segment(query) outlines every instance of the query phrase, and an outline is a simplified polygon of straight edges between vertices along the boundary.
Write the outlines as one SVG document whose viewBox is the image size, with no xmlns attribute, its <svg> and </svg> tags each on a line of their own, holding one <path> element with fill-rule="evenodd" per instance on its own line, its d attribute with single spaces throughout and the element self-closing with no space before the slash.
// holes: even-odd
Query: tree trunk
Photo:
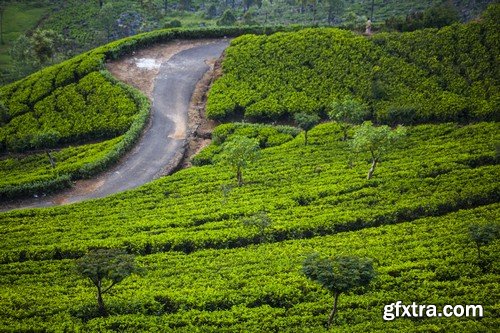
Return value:
<svg viewBox="0 0 500 333">
<path fill-rule="evenodd" d="M 372 178 L 374 172 L 378 161 L 378 158 L 373 158 L 372 161 L 372 165 L 368 173 L 367 178 L 368 180 Z"/>
<path fill-rule="evenodd" d="M 99 0 L 99 5 L 101 9 L 103 6 L 103 0 Z"/>
<path fill-rule="evenodd" d="M 51 154 L 49 150 L 46 150 L 46 153 L 49 159 L 50 165 L 51 163 L 52 168 L 55 168 L 56 166 L 56 164 L 54 160 L 52 155 Z"/>
<path fill-rule="evenodd" d="M 328 328 L 332 325 L 333 319 L 337 311 L 338 298 L 339 298 L 340 293 L 338 292 L 336 292 L 334 296 L 334 303 L 333 308 L 331 312 L 329 317 L 327 329 Z"/>
<path fill-rule="evenodd" d="M 481 259 L 481 255 L 480 246 L 477 244 L 476 243 L 478 254 L 478 258 L 479 262 Z"/>
<path fill-rule="evenodd" d="M 374 0 L 372 0 L 371 9 L 371 15 L 370 19 L 373 23 L 374 6 Z"/>
<path fill-rule="evenodd" d="M 96 296 L 98 304 L 98 311 L 100 316 L 105 317 L 107 316 L 107 312 L 105 308 L 104 302 L 102 296 L 101 288 L 99 284 L 97 287 L 97 296 Z"/>
<path fill-rule="evenodd" d="M 240 167 L 238 167 L 237 170 L 237 176 L 238 186 L 242 186 L 243 184 L 242 172 Z"/>
<path fill-rule="evenodd" d="M 0 45 L 2 45 L 4 44 L 3 33 L 3 16 L 4 8 L 0 8 Z"/>
<path fill-rule="evenodd" d="M 164 10 L 166 14 L 167 13 L 168 7 L 168 0 L 164 0 L 163 2 L 164 6 Z"/>
<path fill-rule="evenodd" d="M 304 131 L 305 139 L 304 145 L 307 145 L 308 141 L 307 131 Z"/>
</svg>

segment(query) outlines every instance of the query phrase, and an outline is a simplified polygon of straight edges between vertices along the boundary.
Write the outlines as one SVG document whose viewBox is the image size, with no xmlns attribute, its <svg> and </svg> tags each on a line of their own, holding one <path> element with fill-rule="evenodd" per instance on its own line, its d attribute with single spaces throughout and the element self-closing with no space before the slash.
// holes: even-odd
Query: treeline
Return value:
<svg viewBox="0 0 500 333">
<path fill-rule="evenodd" d="M 500 5 L 491 5 L 480 21 L 462 25 L 457 24 L 440 29 L 426 29 L 408 33 L 383 33 L 367 38 L 336 29 L 322 28 L 264 36 L 244 36 L 233 41 L 223 64 L 224 75 L 215 83 L 210 93 L 207 106 L 207 116 L 221 120 L 236 115 L 255 120 L 288 118 L 298 112 L 316 113 L 326 118 L 332 103 L 347 96 L 358 99 L 365 103 L 371 112 L 371 118 L 380 123 L 393 124 L 397 123 L 412 124 L 429 122 L 497 120 L 500 95 L 499 64 L 495 55 L 500 52 L 499 34 Z"/>
</svg>

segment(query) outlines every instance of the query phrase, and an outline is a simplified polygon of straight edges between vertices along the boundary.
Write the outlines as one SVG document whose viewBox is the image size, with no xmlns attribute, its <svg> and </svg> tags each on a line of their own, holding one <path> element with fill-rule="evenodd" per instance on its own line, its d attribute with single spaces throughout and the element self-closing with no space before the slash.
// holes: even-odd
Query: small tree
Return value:
<svg viewBox="0 0 500 333">
<path fill-rule="evenodd" d="M 341 16 L 345 6 L 344 0 L 327 0 L 327 1 L 323 3 L 326 5 L 327 14 L 327 18 L 328 24 L 332 25 L 335 21 L 335 17 L 337 17 Z"/>
<path fill-rule="evenodd" d="M 347 140 L 348 136 L 348 131 L 352 128 L 353 124 L 360 124 L 369 114 L 367 106 L 359 100 L 348 96 L 343 99 L 339 100 L 335 100 L 330 106 L 331 110 L 329 114 L 330 119 L 336 121 L 340 126 L 343 133 L 343 141 Z"/>
<path fill-rule="evenodd" d="M 269 228 L 272 223 L 272 221 L 269 217 L 266 212 L 261 211 L 249 217 L 243 218 L 242 222 L 245 227 L 257 229 L 259 234 L 260 242 L 264 242 L 267 240 L 266 237 L 265 232 L 267 228 Z"/>
<path fill-rule="evenodd" d="M 5 1 L 0 1 L 0 45 L 6 44 L 5 43 L 3 36 L 4 15 L 5 10 L 7 5 L 6 5 Z"/>
<path fill-rule="evenodd" d="M 107 313 L 102 296 L 118 283 L 137 270 L 134 256 L 126 253 L 125 251 L 118 249 L 95 249 L 76 261 L 77 270 L 82 276 L 86 277 L 93 283 L 97 290 L 96 297 L 100 316 L 107 316 Z"/>
<path fill-rule="evenodd" d="M 242 170 L 250 163 L 256 160 L 259 156 L 260 152 L 260 148 L 258 140 L 254 138 L 250 138 L 243 136 L 235 136 L 230 140 L 225 142 L 222 146 L 222 151 L 215 159 L 215 160 L 229 165 L 235 169 L 238 183 L 238 187 L 243 185 Z"/>
<path fill-rule="evenodd" d="M 385 152 L 394 147 L 394 146 L 406 133 L 406 129 L 399 125 L 395 130 L 391 130 L 391 128 L 385 125 L 383 126 L 374 126 L 369 120 L 358 127 L 351 142 L 351 148 L 356 152 L 369 152 L 371 155 L 372 164 L 367 176 L 367 179 L 371 179 L 378 163 Z"/>
<path fill-rule="evenodd" d="M 375 272 L 370 260 L 351 256 L 341 256 L 333 258 L 322 258 L 319 254 L 315 253 L 305 259 L 302 270 L 306 277 L 320 284 L 332 293 L 334 297 L 333 307 L 330 313 L 328 321 L 328 329 L 331 325 L 334 317 L 337 311 L 338 299 L 341 293 L 346 293 L 357 287 L 367 286 L 375 276 Z"/>
<path fill-rule="evenodd" d="M 319 116 L 315 114 L 301 113 L 297 113 L 294 117 L 295 121 L 299 127 L 303 130 L 304 130 L 304 137 L 305 139 L 304 144 L 307 145 L 308 139 L 307 135 L 309 130 L 311 129 L 318 124 L 320 120 Z"/>
<path fill-rule="evenodd" d="M 230 26 L 235 24 L 236 20 L 236 18 L 233 12 L 229 9 L 225 10 L 221 18 L 217 21 L 217 25 L 220 26 Z"/>
<path fill-rule="evenodd" d="M 481 262 L 481 247 L 485 246 L 492 242 L 500 237 L 500 225 L 496 223 L 491 222 L 486 224 L 473 224 L 469 226 L 469 236 L 471 240 L 475 243 L 477 249 L 478 259 Z"/>
</svg>

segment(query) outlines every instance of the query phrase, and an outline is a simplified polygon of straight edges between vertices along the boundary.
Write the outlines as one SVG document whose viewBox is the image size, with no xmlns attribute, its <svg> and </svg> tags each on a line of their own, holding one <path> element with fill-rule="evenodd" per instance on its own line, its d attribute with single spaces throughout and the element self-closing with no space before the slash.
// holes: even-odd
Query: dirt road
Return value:
<svg viewBox="0 0 500 333">
<path fill-rule="evenodd" d="M 152 94 L 153 99 L 150 122 L 146 131 L 131 152 L 117 165 L 105 174 L 94 180 L 84 181 L 82 186 L 77 186 L 58 195 L 25 200 L 2 208 L 3 211 L 19 208 L 26 208 L 43 207 L 82 201 L 87 199 L 103 197 L 140 186 L 162 175 L 169 167 L 180 162 L 187 144 L 188 112 L 191 97 L 197 83 L 209 68 L 207 63 L 220 56 L 229 43 L 226 39 L 186 49 L 174 55 L 167 61 L 162 63 L 156 77 Z"/>
</svg>

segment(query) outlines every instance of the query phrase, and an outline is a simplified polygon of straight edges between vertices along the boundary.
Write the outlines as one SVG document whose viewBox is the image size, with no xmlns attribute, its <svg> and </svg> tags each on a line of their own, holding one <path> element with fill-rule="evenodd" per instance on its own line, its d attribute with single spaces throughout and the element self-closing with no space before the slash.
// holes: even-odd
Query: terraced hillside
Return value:
<svg viewBox="0 0 500 333">
<path fill-rule="evenodd" d="M 290 126 L 241 123 L 222 124 L 214 130 L 212 143 L 193 160 L 196 165 L 133 190 L 105 198 L 59 207 L 0 212 L 0 331 L 156 332 L 161 331 L 188 332 L 493 332 L 500 324 L 500 271 L 499 140 L 497 56 L 484 45 L 499 47 L 494 30 L 486 25 L 498 22 L 500 7 L 494 5 L 479 23 L 442 29 L 376 36 L 367 40 L 342 31 L 321 29 L 266 37 L 246 36 L 236 39 L 223 65 L 225 73 L 210 94 L 209 108 L 236 100 L 250 103 L 221 110 L 230 117 L 249 110 L 251 106 L 267 100 L 250 84 L 267 84 L 278 93 L 290 93 L 295 99 L 278 99 L 259 115 L 274 121 L 301 112 L 318 113 L 324 117 L 332 100 L 347 94 L 359 101 L 364 96 L 363 83 L 371 93 L 359 103 L 370 106 L 372 120 L 394 124 L 405 123 L 406 135 L 384 153 L 371 180 L 365 177 L 373 157 L 369 152 L 354 152 L 351 147 L 359 125 L 349 128 L 346 140 L 340 123 L 325 121 L 309 130 L 307 146 L 304 132 Z M 356 256 L 370 258 L 377 274 L 370 285 L 341 294 L 335 322 L 329 330 L 325 329 L 333 301 L 331 293 L 306 277 L 301 268 L 305 258 L 314 253 L 330 256 Z M 116 284 L 104 297 L 108 316 L 98 311 L 94 284 L 76 270 L 78 259 L 97 248 L 118 248 L 135 257 L 140 270 Z M 400 301 L 405 304 L 463 305 L 483 305 L 483 317 L 440 317 L 383 319 L 385 305 Z M 175 37 L 189 38 L 201 34 L 197 31 L 162 31 L 114 43 L 83 56 L 80 60 L 112 58 L 140 47 Z M 243 167 L 244 184 L 238 187 L 235 169 L 220 160 L 228 146 L 242 137 L 252 138 L 261 147 L 259 159 Z M 440 48 L 442 58 L 424 48 L 405 51 L 413 39 L 418 46 L 427 37 L 441 40 L 442 45 L 471 45 L 458 56 Z M 378 70 L 356 52 L 378 44 L 393 53 Z M 314 83 L 323 84 L 321 71 L 306 79 L 317 68 L 308 59 L 323 59 L 329 66 L 332 89 L 326 98 L 320 89 L 313 90 Z M 412 88 L 417 98 L 404 113 L 394 113 L 399 117 L 383 118 L 386 103 L 410 102 Z M 289 41 L 300 43 L 305 56 L 296 63 L 271 61 L 270 53 L 289 61 Z M 244 45 L 266 56 L 244 75 L 234 76 L 251 58 Z M 296 101 L 297 108 L 274 116 L 282 101 Z M 204 32 L 212 37 L 242 34 L 241 29 Z M 355 74 L 366 66 L 369 80 L 352 74 L 346 63 L 352 63 Z M 386 95 L 375 96 L 374 79 L 380 79 Z M 477 243 L 471 238 L 471 225 L 484 231 Z M 326 40 L 324 47 L 308 48 L 310 41 Z M 455 33 L 463 34 L 461 43 L 450 43 Z M 292 71 L 298 73 L 300 81 L 286 80 Z M 393 78 L 369 76 L 378 71 Z M 390 45 L 402 45 L 398 54 Z M 305 101 L 318 101 L 310 109 Z M 455 62 L 475 58 L 477 62 Z M 261 78 L 253 73 L 268 73 Z M 271 32 L 263 28 L 255 33 Z"/>
<path fill-rule="evenodd" d="M 253 120 L 290 118 L 296 113 L 303 112 L 316 113 L 324 117 L 329 113 L 331 104 L 348 96 L 364 103 L 371 112 L 371 118 L 381 123 L 394 124 L 400 123 L 409 124 L 427 122 L 485 120 L 498 120 L 500 91 L 499 58 L 494 55 L 500 53 L 500 32 L 498 6 L 492 6 L 479 22 L 449 26 L 442 29 L 427 29 L 401 34 L 391 33 L 377 34 L 369 38 L 351 32 L 328 28 L 304 30 L 268 36 L 244 36 L 234 40 L 227 52 L 227 56 L 223 66 L 224 76 L 215 83 L 211 91 L 207 106 L 207 116 L 216 119 L 225 119 L 238 116 Z"/>
<path fill-rule="evenodd" d="M 2 286 L 1 321 L 4 329 L 45 327 L 49 329 L 71 327 L 87 330 L 152 329 L 166 325 L 182 331 L 198 325 L 202 331 L 221 328 L 231 331 L 247 328 L 252 331 L 320 329 L 325 322 L 330 296 L 301 275 L 300 264 L 306 254 L 315 251 L 331 254 L 361 254 L 375 259 L 379 277 L 364 295 L 351 294 L 342 301 L 339 324 L 343 330 L 362 331 L 368 328 L 449 329 L 487 331 L 498 324 L 497 305 L 498 271 L 495 263 L 484 273 L 478 263 L 466 231 L 469 224 L 498 220 L 499 167 L 496 163 L 494 142 L 500 139 L 498 123 L 486 123 L 464 126 L 451 124 L 414 126 L 402 146 L 387 156 L 372 181 L 364 179 L 368 164 L 362 157 L 351 169 L 348 165 L 349 156 L 338 125 L 329 123 L 317 127 L 310 132 L 310 145 L 304 147 L 302 135 L 280 146 L 264 149 L 262 158 L 245 171 L 245 186 L 236 187 L 233 171 L 221 165 L 209 165 L 187 169 L 136 190 L 100 200 L 50 209 L 21 211 L 2 214 L 1 253 Z M 112 316 L 108 318 L 94 318 L 92 287 L 72 270 L 73 260 L 95 246 L 124 248 L 135 254 L 145 270 L 143 275 L 126 279 L 107 300 Z M 438 319 L 413 321 L 401 319 L 386 325 L 381 318 L 382 305 L 399 299 L 441 304 L 480 303 L 486 307 L 485 318 Z M 263 232 L 243 225 L 243 220 L 261 211 L 266 212 L 273 224 Z M 498 242 L 494 242 L 484 250 L 493 263 L 498 262 Z"/>
<path fill-rule="evenodd" d="M 274 31 L 267 28 L 219 28 L 221 29 L 177 30 L 165 29 L 120 40 L 82 54 L 60 64 L 48 67 L 19 81 L 0 87 L 0 170 L 3 176 L 0 180 L 0 200 L 8 200 L 56 191 L 71 186 L 71 180 L 91 177 L 104 170 L 117 161 L 136 142 L 149 116 L 150 103 L 143 94 L 117 81 L 104 69 L 104 62 L 130 52 L 139 47 L 146 47 L 152 44 L 171 41 L 177 38 L 193 39 L 202 38 L 218 38 L 226 36 L 237 36 L 247 32 L 261 33 Z"/>
</svg>

